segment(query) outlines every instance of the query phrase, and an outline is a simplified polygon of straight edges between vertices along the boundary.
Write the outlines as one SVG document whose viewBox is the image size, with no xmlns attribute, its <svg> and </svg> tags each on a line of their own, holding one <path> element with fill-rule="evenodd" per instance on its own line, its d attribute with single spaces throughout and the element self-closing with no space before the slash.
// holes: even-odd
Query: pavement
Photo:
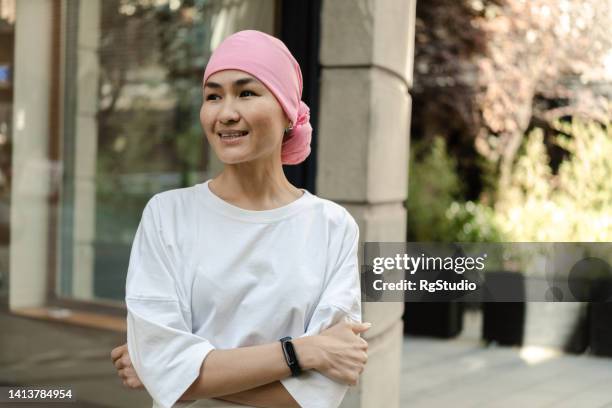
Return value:
<svg viewBox="0 0 612 408">
<path fill-rule="evenodd" d="M 480 340 L 480 316 L 476 313 L 468 313 L 464 318 L 464 329 L 460 337 L 451 340 L 411 337 L 405 337 L 403 344 L 401 388 L 401 407 L 554 407 L 569 408 L 612 407 L 612 358 L 563 354 L 550 349 L 536 348 L 486 347 Z M 105 407 L 128 408 L 151 407 L 147 392 L 124 389 L 109 360 L 109 350 L 123 341 L 124 335 L 119 334 L 41 322 L 0 313 L 0 385 L 43 384 L 69 385 L 79 398 L 79 402 L 64 405 L 73 408 L 96 408 Z M 60 405 L 28 405 L 27 406 L 60 406 Z M 14 405 L 25 408 L 24 403 Z"/>
<path fill-rule="evenodd" d="M 443 340 L 413 337 L 405 337 L 403 344 L 401 389 L 400 393 L 401 407 L 426 407 L 430 408 L 445 407 L 513 407 L 541 408 L 545 407 L 566 408 L 574 407 L 585 408 L 612 407 L 612 358 L 565 354 L 552 349 L 537 347 L 487 347 L 480 340 L 480 318 L 478 313 L 468 313 L 464 318 L 464 329 L 460 337 L 452 340 Z"/>
</svg>

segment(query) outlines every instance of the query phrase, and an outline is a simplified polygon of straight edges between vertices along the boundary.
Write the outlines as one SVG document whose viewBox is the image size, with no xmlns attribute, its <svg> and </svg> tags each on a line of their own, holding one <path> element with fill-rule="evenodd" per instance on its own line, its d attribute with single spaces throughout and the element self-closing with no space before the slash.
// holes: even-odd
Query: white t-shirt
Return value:
<svg viewBox="0 0 612 408">
<path fill-rule="evenodd" d="M 206 183 L 156 194 L 146 205 L 132 247 L 126 285 L 128 348 L 135 369 L 157 407 L 186 406 L 190 403 L 175 403 L 199 375 L 202 362 L 208 353 L 215 348 L 228 349 L 274 342 L 285 336 L 297 337 L 316 334 L 347 316 L 361 322 L 360 293 L 357 252 L 359 233 L 356 222 L 343 207 L 305 191 L 300 198 L 280 208 L 260 211 L 246 210 L 232 205 L 213 194 Z M 302 407 L 338 407 L 348 388 L 310 369 L 300 376 L 283 379 L 282 384 Z"/>
</svg>

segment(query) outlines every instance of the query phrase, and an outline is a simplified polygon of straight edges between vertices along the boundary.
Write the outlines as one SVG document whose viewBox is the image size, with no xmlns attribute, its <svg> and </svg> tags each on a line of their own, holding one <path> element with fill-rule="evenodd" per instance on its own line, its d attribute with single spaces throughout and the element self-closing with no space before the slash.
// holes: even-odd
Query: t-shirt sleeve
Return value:
<svg viewBox="0 0 612 408">
<path fill-rule="evenodd" d="M 346 223 L 341 233 L 336 237 L 341 243 L 338 255 L 332 264 L 331 272 L 319 301 L 308 324 L 307 329 L 304 335 L 313 335 L 317 334 L 343 319 L 348 317 L 361 323 L 361 296 L 358 263 L 358 253 L 359 231 L 357 225 L 351 216 L 346 212 Z M 308 370 L 298 377 L 290 377 L 280 381 L 301 407 L 310 408 L 334 408 L 340 405 L 347 391 L 349 386 L 335 381 L 314 370 Z"/>
<path fill-rule="evenodd" d="M 176 245 L 163 238 L 164 231 L 161 227 L 161 215 L 155 196 L 146 206 L 132 246 L 126 285 L 127 325 L 128 350 L 134 367 L 139 377 L 156 404 L 166 408 L 172 407 L 189 386 L 198 378 L 203 361 L 214 347 L 207 340 L 192 333 L 191 315 L 188 298 L 179 274 L 180 263 Z"/>
</svg>

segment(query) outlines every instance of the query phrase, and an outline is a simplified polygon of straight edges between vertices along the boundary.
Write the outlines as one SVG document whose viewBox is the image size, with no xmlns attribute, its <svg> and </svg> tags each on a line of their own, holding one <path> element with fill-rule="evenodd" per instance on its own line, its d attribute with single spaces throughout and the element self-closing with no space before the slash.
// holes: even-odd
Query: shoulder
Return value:
<svg viewBox="0 0 612 408">
<path fill-rule="evenodd" d="M 312 195 L 313 199 L 313 205 L 315 208 L 318 216 L 321 216 L 324 221 L 329 225 L 331 232 L 336 231 L 342 234 L 353 234 L 358 233 L 358 225 L 353 217 L 346 208 L 337 203 L 327 199 Z"/>
<path fill-rule="evenodd" d="M 190 213 L 195 205 L 196 195 L 195 190 L 197 186 L 174 189 L 158 193 L 151 198 L 147 204 L 147 208 L 149 208 L 160 216 L 168 216 L 181 214 L 186 215 Z"/>
<path fill-rule="evenodd" d="M 158 231 L 169 241 L 181 241 L 190 235 L 190 231 L 196 220 L 197 214 L 196 210 L 197 206 L 195 189 L 197 186 L 182 188 L 170 190 L 158 193 L 151 197 L 143 211 L 143 221 L 147 223 L 153 223 Z"/>
</svg>

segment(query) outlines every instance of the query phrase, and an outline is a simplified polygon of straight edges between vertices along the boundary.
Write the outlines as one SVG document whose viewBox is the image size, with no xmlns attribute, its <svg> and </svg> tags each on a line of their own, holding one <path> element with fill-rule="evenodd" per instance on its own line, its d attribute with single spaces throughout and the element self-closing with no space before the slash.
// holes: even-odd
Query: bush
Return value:
<svg viewBox="0 0 612 408">
<path fill-rule="evenodd" d="M 449 236 L 451 236 L 455 242 L 500 242 L 502 239 L 495 218 L 493 209 L 480 203 L 475 203 L 471 201 L 464 202 L 466 203 L 453 202 L 445 213 L 448 225 Z"/>
<path fill-rule="evenodd" d="M 431 144 L 425 142 L 415 143 L 411 150 L 407 207 L 408 219 L 408 241 L 450 242 L 446 225 L 445 213 L 447 209 L 459 196 L 462 190 L 461 182 L 456 173 L 456 161 L 447 154 L 445 141 L 442 137 L 436 136 Z"/>
<path fill-rule="evenodd" d="M 557 175 L 553 174 L 545 147 L 543 132 L 539 129 L 532 131 L 527 137 L 523 152 L 514 167 L 509 190 L 501 192 L 496 208 L 496 220 L 510 241 L 612 241 L 612 143 L 612 127 L 609 123 L 601 124 L 593 122 L 587 123 L 576 120 L 571 123 L 556 123 L 555 127 L 560 133 L 554 137 L 554 142 L 569 153 L 569 158 L 561 163 Z"/>
<path fill-rule="evenodd" d="M 411 159 L 409 177 L 409 197 L 407 202 L 408 216 L 408 240 L 413 241 L 440 242 L 481 242 L 500 241 L 500 237 L 491 208 L 478 203 L 461 201 L 463 186 L 461 180 L 457 174 L 457 165 L 456 160 L 448 155 L 445 140 L 441 137 L 436 137 L 431 144 L 427 145 L 422 142 L 414 146 L 411 152 Z"/>
</svg>

